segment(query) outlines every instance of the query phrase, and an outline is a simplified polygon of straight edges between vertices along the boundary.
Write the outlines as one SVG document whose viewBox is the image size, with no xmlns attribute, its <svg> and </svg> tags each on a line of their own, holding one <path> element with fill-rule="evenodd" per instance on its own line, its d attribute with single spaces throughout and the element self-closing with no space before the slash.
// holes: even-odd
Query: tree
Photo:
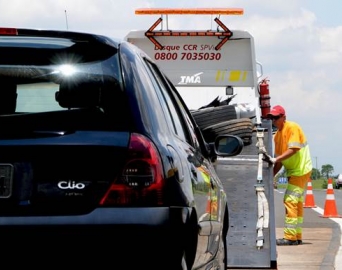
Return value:
<svg viewBox="0 0 342 270">
<path fill-rule="evenodd" d="M 321 174 L 319 170 L 315 168 L 312 169 L 311 178 L 312 180 L 316 180 L 320 178 L 321 178 Z"/>
<path fill-rule="evenodd" d="M 333 166 L 329 164 L 324 164 L 326 165 L 322 165 L 321 170 L 322 176 L 324 176 L 328 179 L 330 175 L 334 172 L 334 170 Z"/>
</svg>

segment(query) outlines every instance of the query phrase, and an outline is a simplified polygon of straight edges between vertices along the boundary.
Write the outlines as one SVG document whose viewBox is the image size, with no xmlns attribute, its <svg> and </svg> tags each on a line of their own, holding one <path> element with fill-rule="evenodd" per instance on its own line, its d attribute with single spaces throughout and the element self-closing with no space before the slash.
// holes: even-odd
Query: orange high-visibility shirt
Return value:
<svg viewBox="0 0 342 270">
<path fill-rule="evenodd" d="M 289 121 L 285 121 L 282 131 L 277 131 L 274 136 L 275 150 L 275 157 L 280 155 L 290 148 L 299 148 L 300 150 L 296 152 L 297 153 L 287 159 L 282 161 L 282 164 L 286 170 L 287 176 L 300 176 L 310 172 L 312 169 L 312 164 L 309 146 L 307 142 L 306 137 L 301 127 L 297 123 Z"/>
</svg>

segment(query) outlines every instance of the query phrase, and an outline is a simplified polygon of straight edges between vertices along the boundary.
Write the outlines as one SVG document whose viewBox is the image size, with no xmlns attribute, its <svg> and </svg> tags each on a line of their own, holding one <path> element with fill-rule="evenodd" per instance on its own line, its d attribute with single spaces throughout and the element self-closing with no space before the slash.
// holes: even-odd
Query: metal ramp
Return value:
<svg viewBox="0 0 342 270">
<path fill-rule="evenodd" d="M 227 237 L 227 244 L 228 262 L 227 269 L 277 269 L 275 235 L 275 228 L 273 186 L 273 173 L 266 163 L 263 161 L 262 176 L 262 181 L 264 185 L 264 190 L 268 203 L 269 222 L 268 226 L 262 229 L 262 238 L 258 234 L 257 225 L 259 216 L 257 192 L 256 193 L 258 168 L 258 150 L 256 146 L 257 139 L 254 135 L 252 144 L 244 147 L 243 151 L 240 155 L 233 158 L 225 159 L 219 159 L 217 163 L 217 170 L 222 180 L 228 196 L 229 214 L 229 231 Z M 271 149 L 272 134 L 271 127 L 267 127 L 270 132 L 265 132 L 265 136 L 264 140 L 266 149 Z M 258 241 L 262 241 L 262 247 L 257 245 Z M 268 150 L 269 154 L 272 151 Z"/>
</svg>

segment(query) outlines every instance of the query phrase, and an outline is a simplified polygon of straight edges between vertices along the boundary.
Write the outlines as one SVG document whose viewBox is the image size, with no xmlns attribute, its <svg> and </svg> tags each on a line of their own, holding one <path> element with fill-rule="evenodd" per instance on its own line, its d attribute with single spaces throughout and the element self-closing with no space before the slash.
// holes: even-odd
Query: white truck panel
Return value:
<svg viewBox="0 0 342 270">
<path fill-rule="evenodd" d="M 228 86 L 237 87 L 255 87 L 257 83 L 256 68 L 257 67 L 255 58 L 253 37 L 247 31 L 233 31 L 233 37 L 228 40 L 218 51 L 215 48 L 221 40 L 217 37 L 209 36 L 161 36 L 155 37 L 158 42 L 164 46 L 163 50 L 158 49 L 149 39 L 145 37 L 145 31 L 139 30 L 133 30 L 125 38 L 125 39 L 143 49 L 151 58 L 155 60 L 158 64 L 165 72 L 173 83 L 177 86 L 216 87 L 224 87 Z"/>
<path fill-rule="evenodd" d="M 163 36 L 153 37 L 164 47 L 162 51 L 154 45 L 145 35 L 145 30 L 132 30 L 126 35 L 125 39 L 140 48 L 158 64 L 172 82 L 177 88 L 190 109 L 197 109 L 207 104 L 213 100 L 218 96 L 224 100 L 226 95 L 226 87 L 230 86 L 233 87 L 235 96 L 233 100 L 230 104 L 239 104 L 240 107 L 236 107 L 238 118 L 241 111 L 241 117 L 246 114 L 246 107 L 242 108 L 241 106 L 248 106 L 253 108 L 256 118 L 256 124 L 261 122 L 259 106 L 258 79 L 263 71 L 256 69 L 262 66 L 257 63 L 255 54 L 253 37 L 248 31 L 233 30 L 233 35 L 218 51 L 214 48 L 220 43 L 221 39 L 214 36 Z"/>
</svg>

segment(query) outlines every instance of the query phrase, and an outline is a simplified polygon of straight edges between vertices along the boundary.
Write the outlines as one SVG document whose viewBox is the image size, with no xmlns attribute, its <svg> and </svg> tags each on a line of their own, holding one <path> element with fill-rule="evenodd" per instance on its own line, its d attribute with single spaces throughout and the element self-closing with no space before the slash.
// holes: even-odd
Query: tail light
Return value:
<svg viewBox="0 0 342 270">
<path fill-rule="evenodd" d="M 160 156 L 154 144 L 147 137 L 134 133 L 131 135 L 127 160 L 121 174 L 113 182 L 100 202 L 100 205 L 109 206 L 146 205 L 154 206 L 163 204 L 163 198 L 162 198 L 164 183 L 162 164 Z"/>
<path fill-rule="evenodd" d="M 18 35 L 18 33 L 17 29 L 13 28 L 0 28 L 0 35 L 7 35 L 11 36 Z"/>
</svg>

